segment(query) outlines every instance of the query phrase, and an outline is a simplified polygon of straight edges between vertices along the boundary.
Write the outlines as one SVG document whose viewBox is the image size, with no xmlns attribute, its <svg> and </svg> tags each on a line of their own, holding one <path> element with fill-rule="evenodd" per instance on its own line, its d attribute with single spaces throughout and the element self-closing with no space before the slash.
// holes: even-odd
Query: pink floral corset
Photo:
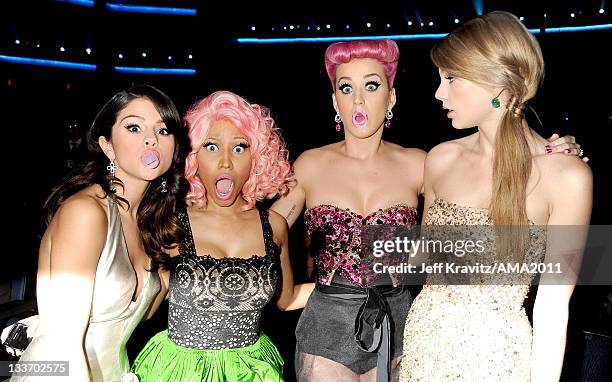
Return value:
<svg viewBox="0 0 612 382">
<path fill-rule="evenodd" d="M 417 213 L 415 208 L 403 205 L 393 206 L 373 212 L 364 217 L 348 209 L 342 209 L 332 205 L 322 204 L 307 209 L 304 215 L 307 237 L 310 242 L 310 251 L 314 258 L 318 282 L 329 286 L 336 271 L 354 286 L 365 288 L 370 287 L 379 277 L 386 277 L 386 274 L 378 274 L 373 271 L 371 264 L 361 259 L 360 253 L 362 233 L 366 225 L 395 225 L 412 226 L 417 224 Z"/>
</svg>

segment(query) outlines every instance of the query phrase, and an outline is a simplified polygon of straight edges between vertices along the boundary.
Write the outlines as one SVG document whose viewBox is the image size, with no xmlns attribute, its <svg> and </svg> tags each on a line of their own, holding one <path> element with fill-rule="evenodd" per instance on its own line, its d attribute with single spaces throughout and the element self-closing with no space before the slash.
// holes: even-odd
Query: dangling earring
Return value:
<svg viewBox="0 0 612 382">
<path fill-rule="evenodd" d="M 115 176 L 116 166 L 113 160 L 110 160 L 110 162 L 108 166 L 106 168 L 109 172 L 110 176 L 113 177 Z"/>
<path fill-rule="evenodd" d="M 342 128 L 341 129 L 340 121 L 341 123 L 341 118 L 339 114 L 340 113 L 336 113 L 334 119 L 336 123 L 336 131 L 339 132 L 340 132 Z"/>
<path fill-rule="evenodd" d="M 498 98 L 504 90 L 503 88 L 498 95 L 491 100 L 491 103 L 492 107 L 496 109 L 500 107 L 500 103 Z"/>
<path fill-rule="evenodd" d="M 393 117 L 393 113 L 390 109 L 388 110 L 387 111 L 385 117 L 386 119 L 385 124 L 384 124 L 386 128 L 390 128 L 391 126 L 391 120 Z"/>
<path fill-rule="evenodd" d="M 115 193 L 116 191 L 116 187 L 113 186 L 113 179 L 115 176 L 115 172 L 117 167 L 112 159 L 110 162 L 108 166 L 106 168 L 109 172 L 109 174 L 111 178 L 109 182 L 109 188 L 111 192 Z"/>
<path fill-rule="evenodd" d="M 162 179 L 161 185 L 162 189 L 161 187 L 161 193 L 167 193 L 166 185 L 167 183 L 165 179 L 163 181 Z"/>
</svg>

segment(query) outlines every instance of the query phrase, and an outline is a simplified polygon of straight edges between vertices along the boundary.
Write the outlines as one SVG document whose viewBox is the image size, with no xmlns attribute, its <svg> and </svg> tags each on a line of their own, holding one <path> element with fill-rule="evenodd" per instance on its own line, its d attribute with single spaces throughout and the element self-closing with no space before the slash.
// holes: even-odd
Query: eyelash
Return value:
<svg viewBox="0 0 612 382">
<path fill-rule="evenodd" d="M 126 129 L 131 132 L 136 132 L 131 130 L 133 129 L 131 128 L 135 127 L 139 129 L 140 131 L 140 126 L 136 124 L 129 124 L 125 126 L 125 130 Z"/>
<path fill-rule="evenodd" d="M 375 85 L 376 87 L 377 88 L 371 91 L 373 91 L 377 90 L 381 85 L 381 83 L 377 81 L 368 81 L 365 86 L 366 88 L 371 85 Z M 345 83 L 341 83 L 339 86 L 339 89 L 343 94 L 345 89 L 348 87 L 352 88 L 352 85 Z"/>
<path fill-rule="evenodd" d="M 168 128 L 167 127 L 163 127 L 159 129 L 158 128 L 157 133 L 163 136 L 169 135 L 171 134 Z M 137 124 L 129 124 L 124 127 L 126 128 L 127 130 L 134 133 L 138 131 L 132 131 L 132 128 L 137 128 L 139 132 L 140 129 L 141 131 L 141 127 Z"/>
<path fill-rule="evenodd" d="M 247 144 L 245 143 L 241 143 L 233 147 L 242 147 L 244 149 L 251 147 Z M 211 142 L 205 142 L 202 147 L 205 148 L 206 148 L 211 145 L 213 145 L 218 146 L 215 143 Z"/>
<path fill-rule="evenodd" d="M 451 82 L 453 81 L 455 77 L 451 76 L 445 76 L 444 78 L 450 82 Z"/>
<path fill-rule="evenodd" d="M 352 88 L 353 87 L 349 84 L 345 83 L 341 83 L 339 86 L 339 90 L 344 93 L 344 89 L 348 87 Z"/>
<path fill-rule="evenodd" d="M 366 83 L 366 88 L 370 85 L 376 85 L 376 89 L 373 90 L 377 90 L 381 85 L 381 83 L 377 81 L 370 81 Z"/>
</svg>

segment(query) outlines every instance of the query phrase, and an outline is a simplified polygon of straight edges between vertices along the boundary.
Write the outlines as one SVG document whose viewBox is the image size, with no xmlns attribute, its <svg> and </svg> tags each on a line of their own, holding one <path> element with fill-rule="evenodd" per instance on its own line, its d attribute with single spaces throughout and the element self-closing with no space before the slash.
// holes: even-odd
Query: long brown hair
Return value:
<svg viewBox="0 0 612 382">
<path fill-rule="evenodd" d="M 182 125 L 179 114 L 174 104 L 166 94 L 149 85 L 138 85 L 129 89 L 116 93 L 100 110 L 87 133 L 88 158 L 63 179 L 52 191 L 45 204 L 47 225 L 49 223 L 63 202 L 72 195 L 92 184 L 98 184 L 103 190 L 103 198 L 109 195 L 119 203 L 129 205 L 127 200 L 116 195 L 112 190 L 116 185 L 123 185 L 118 178 L 109 176 L 107 169 L 108 160 L 98 144 L 98 137 L 103 136 L 109 141 L 111 137 L 112 127 L 115 123 L 119 112 L 135 99 L 146 98 L 153 103 L 169 131 L 175 137 L 175 148 L 171 167 L 164 175 L 151 181 L 145 191 L 137 212 L 138 226 L 147 255 L 152 259 L 152 271 L 158 270 L 159 266 L 166 267 L 170 258 L 165 252 L 183 239 L 184 231 L 177 218 L 177 210 L 181 209 L 188 185 L 183 176 L 185 155 L 189 147 L 186 128 Z M 164 179 L 166 192 L 161 192 Z"/>
<path fill-rule="evenodd" d="M 526 208 L 526 189 L 532 168 L 532 156 L 524 130 L 524 111 L 528 100 L 534 97 L 544 75 L 544 64 L 541 49 L 536 39 L 515 15 L 502 11 L 494 11 L 469 21 L 447 36 L 431 50 L 430 57 L 435 65 L 451 74 L 490 88 L 501 87 L 509 98 L 495 140 L 490 214 L 496 225 L 515 226 L 524 226 L 528 224 Z"/>
</svg>

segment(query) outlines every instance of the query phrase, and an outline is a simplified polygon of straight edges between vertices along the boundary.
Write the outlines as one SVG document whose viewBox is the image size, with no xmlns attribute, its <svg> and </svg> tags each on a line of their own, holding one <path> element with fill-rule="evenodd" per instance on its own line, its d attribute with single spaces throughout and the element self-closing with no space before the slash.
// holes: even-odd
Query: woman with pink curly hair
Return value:
<svg viewBox="0 0 612 382">
<path fill-rule="evenodd" d="M 281 310 L 302 309 L 313 289 L 313 284 L 294 285 L 288 254 L 288 226 L 282 215 L 255 207 L 256 202 L 287 192 L 293 178 L 287 151 L 274 121 L 265 107 L 253 104 L 228 91 L 218 91 L 196 103 L 185 117 L 192 149 L 187 157 L 185 175 L 191 186 L 186 198 L 187 210 L 178 214 L 187 236 L 171 254 L 169 279 L 164 281 L 169 291 L 168 329 L 153 337 L 135 360 L 133 368 L 140 381 L 282 381 L 283 360 L 272 342 L 260 329 L 261 311 L 279 289 L 277 304 Z"/>
</svg>

